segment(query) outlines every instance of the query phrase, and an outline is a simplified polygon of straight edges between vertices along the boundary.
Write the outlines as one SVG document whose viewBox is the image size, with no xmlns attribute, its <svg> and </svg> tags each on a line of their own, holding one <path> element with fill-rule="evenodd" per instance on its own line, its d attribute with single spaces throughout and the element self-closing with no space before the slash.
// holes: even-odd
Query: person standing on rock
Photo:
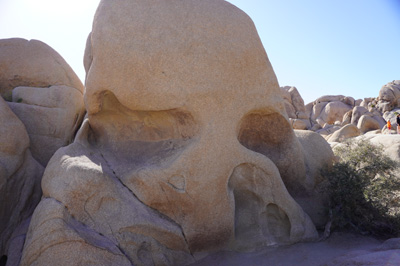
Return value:
<svg viewBox="0 0 400 266">
<path fill-rule="evenodd" d="M 398 114 L 397 115 L 396 119 L 397 125 L 397 134 L 400 134 L 400 113 Z"/>
<path fill-rule="evenodd" d="M 387 134 L 391 134 L 391 123 L 389 119 L 387 122 L 387 126 L 389 133 Z"/>
</svg>

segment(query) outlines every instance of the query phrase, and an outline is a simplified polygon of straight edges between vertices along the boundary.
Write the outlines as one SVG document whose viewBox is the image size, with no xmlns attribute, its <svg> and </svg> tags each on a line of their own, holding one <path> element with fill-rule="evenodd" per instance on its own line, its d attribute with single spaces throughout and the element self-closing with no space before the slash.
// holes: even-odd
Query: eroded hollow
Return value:
<svg viewBox="0 0 400 266">
<path fill-rule="evenodd" d="M 101 97 L 101 111 L 89 117 L 91 132 L 89 137 L 89 141 L 93 146 L 110 153 L 122 163 L 128 163 L 131 165 L 145 165 L 162 162 L 179 153 L 180 150 L 191 142 L 190 140 L 196 135 L 198 128 L 193 116 L 188 112 L 184 110 L 173 109 L 162 111 L 152 111 L 132 110 L 122 105 L 111 91 L 105 91 Z"/>
<path fill-rule="evenodd" d="M 276 204 L 271 203 L 266 206 L 266 211 L 261 214 L 262 217 L 264 217 L 263 220 L 266 220 L 266 223 L 262 224 L 263 235 L 268 236 L 272 244 L 287 243 L 290 241 L 290 235 L 291 225 L 288 217 L 286 213 Z"/>
<path fill-rule="evenodd" d="M 279 113 L 255 112 L 247 115 L 242 119 L 239 125 L 238 136 L 238 140 L 242 145 L 251 150 L 262 154 L 269 158 L 277 167 L 284 182 L 290 193 L 295 193 L 302 190 L 297 176 L 301 175 L 304 167 L 304 163 L 301 156 L 303 156 L 301 149 L 291 126 L 287 119 Z"/>
<path fill-rule="evenodd" d="M 273 178 L 256 166 L 249 164 L 243 164 L 235 168 L 229 180 L 229 188 L 233 193 L 235 205 L 235 248 L 240 250 L 245 247 L 248 248 L 257 247 L 261 245 L 266 245 L 283 244 L 288 242 L 290 238 L 290 233 L 291 225 L 287 214 L 276 204 L 269 202 L 275 197 L 270 193 L 276 188 L 270 188 L 266 187 L 268 178 Z"/>
</svg>

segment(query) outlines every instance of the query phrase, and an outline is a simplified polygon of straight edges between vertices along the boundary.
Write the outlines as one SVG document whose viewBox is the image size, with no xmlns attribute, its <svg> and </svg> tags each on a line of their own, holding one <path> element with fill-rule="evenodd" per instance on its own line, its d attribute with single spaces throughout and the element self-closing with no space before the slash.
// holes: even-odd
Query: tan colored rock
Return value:
<svg viewBox="0 0 400 266">
<path fill-rule="evenodd" d="M 292 104 L 289 102 L 285 100 L 285 102 L 284 103 L 286 112 L 289 118 L 296 119 L 297 115 L 296 117 L 296 112 Z"/>
<path fill-rule="evenodd" d="M 382 112 L 391 111 L 393 108 L 400 107 L 400 82 L 399 80 L 395 80 L 391 82 L 390 82 L 383 86 L 379 92 L 379 100 L 377 105 L 378 109 Z"/>
<path fill-rule="evenodd" d="M 59 54 L 46 44 L 35 40 L 28 41 L 23 39 L 2 39 L 0 43 L 0 94 L 9 101 L 9 105 L 12 110 L 24 124 L 28 132 L 31 144 L 31 152 L 35 159 L 45 166 L 57 149 L 72 142 L 74 136 L 83 118 L 84 112 L 83 93 L 84 87 L 79 79 L 70 67 Z"/>
<path fill-rule="evenodd" d="M 305 119 L 308 117 L 304 117 L 305 113 L 305 108 L 304 101 L 297 89 L 296 87 L 290 87 L 289 92 L 291 97 L 292 103 L 295 109 L 297 114 L 298 114 L 297 118 L 301 119 Z M 301 116 L 298 115 L 301 114 Z"/>
<path fill-rule="evenodd" d="M 333 102 L 329 102 L 321 112 L 319 118 L 326 122 L 326 123 L 331 124 L 335 123 L 335 121 L 339 121 L 341 122 L 343 117 L 345 113 L 352 109 L 353 108 L 343 102 L 335 101 Z"/>
<path fill-rule="evenodd" d="M 384 153 L 394 160 L 398 162 L 400 161 L 400 135 L 396 134 L 389 135 L 383 134 L 378 134 L 376 135 L 372 135 L 368 137 L 372 144 L 381 145 L 384 147 Z"/>
<path fill-rule="evenodd" d="M 358 99 L 356 100 L 354 105 L 356 106 L 360 106 L 363 101 L 363 99 Z"/>
<path fill-rule="evenodd" d="M 12 39 L 4 39 L 0 40 L 0 95 L 8 99 L 11 99 L 11 92 L 14 88 L 19 86 L 40 87 L 48 87 L 54 85 L 63 85 L 75 88 L 82 92 L 84 89 L 83 85 L 71 68 L 59 54 L 50 47 L 44 43 L 36 40 L 28 40 L 17 38 Z"/>
<path fill-rule="evenodd" d="M 294 199 L 315 186 L 307 175 L 307 165 L 302 146 L 292 129 L 286 114 L 276 78 L 252 21 L 241 11 L 225 1 L 135 1 L 129 0 L 105 1 L 100 2 L 95 17 L 87 58 L 93 58 L 87 75 L 85 101 L 89 116 L 81 128 L 74 143 L 58 150 L 49 163 L 43 181 L 44 198 L 33 218 L 21 265 L 28 265 L 32 261 L 76 261 L 82 256 L 92 259 L 94 264 L 116 257 L 140 265 L 157 264 L 186 264 L 194 261 L 192 254 L 225 248 L 250 250 L 262 245 L 291 243 L 317 238 L 317 233 L 311 220 Z M 68 244 L 74 240 L 83 249 L 78 251 Z"/>
<path fill-rule="evenodd" d="M 304 130 L 308 129 L 308 126 L 304 120 L 298 119 L 289 119 L 292 123 L 292 128 L 298 130 Z"/>
<path fill-rule="evenodd" d="M 304 130 L 295 130 L 295 133 L 303 148 L 303 152 L 305 159 L 307 181 L 306 179 L 307 188 L 305 193 L 295 199 L 301 205 L 304 210 L 311 218 L 315 225 L 320 226 L 324 226 L 327 221 L 327 214 L 326 210 L 327 202 L 326 194 L 323 188 L 326 181 L 321 174 L 321 169 L 328 167 L 332 164 L 334 157 L 331 147 L 323 137 L 317 133 Z"/>
<path fill-rule="evenodd" d="M 357 125 L 358 122 L 361 116 L 369 112 L 366 108 L 361 106 L 356 106 L 358 107 L 354 107 L 352 111 L 351 122 L 352 124 Z"/>
<path fill-rule="evenodd" d="M 379 122 L 372 117 L 367 115 L 362 115 L 359 120 L 357 126 L 360 130 L 362 134 L 363 134 L 369 131 L 377 130 L 381 128 Z"/>
<path fill-rule="evenodd" d="M 353 97 L 349 97 L 347 96 L 343 98 L 342 102 L 352 107 L 354 107 L 356 102 L 355 103 L 355 99 Z"/>
<path fill-rule="evenodd" d="M 45 88 L 25 87 L 18 87 L 14 89 L 12 93 L 13 101 L 8 104 L 12 110 L 25 125 L 31 141 L 31 152 L 35 159 L 45 166 L 57 149 L 61 147 L 69 144 L 73 141 L 74 135 L 80 125 L 83 118 L 84 112 L 83 94 L 78 89 L 60 85 Z"/>
<path fill-rule="evenodd" d="M 0 96 L 0 195 L 0 257 L 8 256 L 8 265 L 18 265 L 27 228 L 27 222 L 32 214 L 41 197 L 40 181 L 43 173 L 43 167 L 33 159 L 29 150 L 29 138 L 24 125 L 10 109 L 5 101 Z"/>
<path fill-rule="evenodd" d="M 306 114 L 306 110 L 304 104 L 304 102 L 298 91 L 295 87 L 286 86 L 281 88 L 281 94 L 284 100 L 285 109 L 290 121 L 292 124 L 293 129 L 297 129 L 301 130 L 311 128 L 311 125 L 309 119 L 309 115 Z"/>
<path fill-rule="evenodd" d="M 315 103 L 330 102 L 340 101 L 340 102 L 344 100 L 345 96 L 341 95 L 326 95 L 319 97 L 316 101 L 315 99 Z"/>
<path fill-rule="evenodd" d="M 352 116 L 352 112 L 354 111 L 350 110 L 344 114 L 341 125 L 344 126 L 351 123 Z"/>
<path fill-rule="evenodd" d="M 325 107 L 327 104 L 327 102 L 319 102 L 321 103 L 317 103 L 313 105 L 313 109 L 311 115 L 311 119 L 315 121 L 320 115 L 322 111 Z M 323 126 L 322 124 L 321 126 Z"/>
<path fill-rule="evenodd" d="M 311 102 L 305 105 L 305 114 L 306 114 L 308 119 L 311 118 L 311 114 L 313 109 L 313 103 Z"/>
<path fill-rule="evenodd" d="M 316 132 L 323 136 L 328 136 L 333 133 L 342 128 L 339 126 L 335 126 L 326 124 L 326 127 L 322 128 L 323 129 L 316 130 Z"/>
<path fill-rule="evenodd" d="M 360 135 L 361 134 L 360 129 L 356 126 L 352 124 L 348 124 L 331 134 L 329 138 L 326 140 L 329 142 L 341 142 L 347 139 L 355 137 Z"/>
</svg>

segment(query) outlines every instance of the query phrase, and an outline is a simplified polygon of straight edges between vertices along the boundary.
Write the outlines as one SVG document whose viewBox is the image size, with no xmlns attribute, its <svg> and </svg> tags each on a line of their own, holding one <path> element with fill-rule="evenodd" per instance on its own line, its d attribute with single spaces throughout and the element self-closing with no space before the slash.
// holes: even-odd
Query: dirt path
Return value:
<svg viewBox="0 0 400 266">
<path fill-rule="evenodd" d="M 370 261 L 372 263 L 365 264 L 357 262 L 334 262 L 335 258 L 341 257 L 347 255 L 353 258 L 360 254 L 371 254 L 384 242 L 373 238 L 347 233 L 341 233 L 335 232 L 326 240 L 321 242 L 309 243 L 299 243 L 294 245 L 283 247 L 267 247 L 255 252 L 247 253 L 231 252 L 225 251 L 212 254 L 191 265 L 196 266 L 211 266 L 215 265 L 222 266 L 257 266 L 261 265 L 266 266 L 288 266 L 292 265 L 301 266 L 340 265 L 400 265 L 400 260 L 397 260 L 396 264 L 382 262 L 381 264 Z M 399 255 L 400 259 L 400 250 L 397 250 Z"/>
</svg>

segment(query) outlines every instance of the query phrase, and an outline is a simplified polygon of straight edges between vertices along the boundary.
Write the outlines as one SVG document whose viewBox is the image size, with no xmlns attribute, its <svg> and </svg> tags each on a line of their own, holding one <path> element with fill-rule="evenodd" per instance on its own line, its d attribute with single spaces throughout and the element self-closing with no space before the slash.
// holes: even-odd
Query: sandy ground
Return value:
<svg viewBox="0 0 400 266">
<path fill-rule="evenodd" d="M 374 250 L 380 246 L 384 242 L 373 238 L 347 233 L 335 232 L 325 241 L 309 243 L 300 243 L 289 246 L 281 247 L 266 247 L 256 252 L 244 253 L 225 251 L 219 252 L 208 256 L 191 265 L 201 266 L 205 265 L 210 266 L 214 265 L 225 266 L 257 266 L 261 265 L 266 266 L 288 266 L 293 265 L 304 266 L 337 265 L 381 265 L 380 263 L 376 264 L 372 261 L 359 264 L 359 262 L 349 264 L 345 263 L 335 262 L 335 258 L 341 257 L 347 255 L 351 257 L 355 257 L 359 254 L 374 254 Z M 382 265 L 400 265 L 400 249 L 398 264 L 386 263 L 382 262 Z"/>
</svg>

